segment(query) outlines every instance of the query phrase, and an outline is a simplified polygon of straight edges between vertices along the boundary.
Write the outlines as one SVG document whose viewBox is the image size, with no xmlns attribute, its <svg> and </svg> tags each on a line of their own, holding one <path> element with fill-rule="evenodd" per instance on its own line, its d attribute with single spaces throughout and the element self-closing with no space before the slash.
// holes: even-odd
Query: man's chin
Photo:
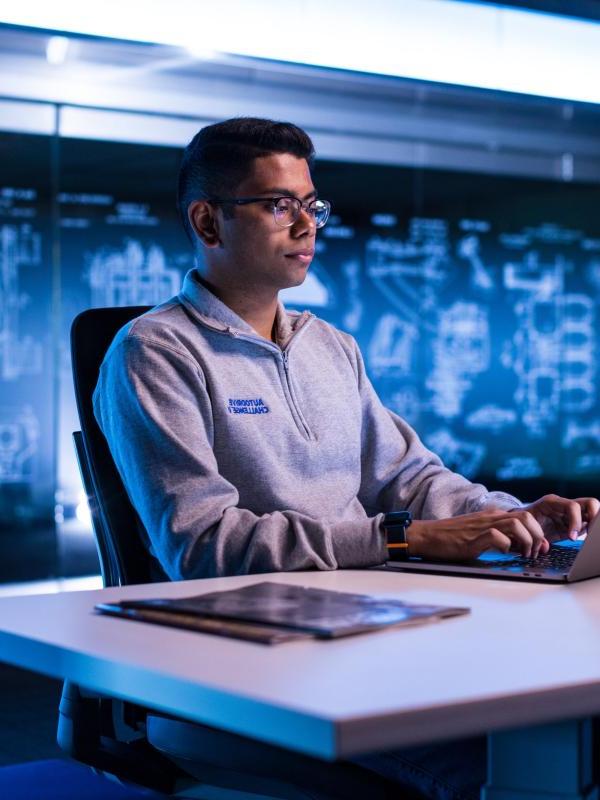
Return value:
<svg viewBox="0 0 600 800">
<path fill-rule="evenodd" d="M 303 276 L 296 279 L 290 279 L 283 284 L 278 285 L 280 291 L 297 287 L 302 285 L 306 279 L 306 275 Z"/>
<path fill-rule="evenodd" d="M 280 285 L 280 289 L 284 289 L 293 288 L 302 285 L 306 279 L 310 263 L 293 271 L 288 271 L 285 275 L 281 275 L 282 281 Z"/>
</svg>

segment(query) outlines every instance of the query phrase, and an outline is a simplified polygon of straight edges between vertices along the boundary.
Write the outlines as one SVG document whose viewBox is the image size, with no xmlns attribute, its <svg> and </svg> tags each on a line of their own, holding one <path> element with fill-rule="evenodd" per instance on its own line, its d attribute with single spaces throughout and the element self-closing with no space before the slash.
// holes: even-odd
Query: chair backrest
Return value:
<svg viewBox="0 0 600 800">
<path fill-rule="evenodd" d="M 85 490 L 88 495 L 104 583 L 109 586 L 149 582 L 157 576 L 152 567 L 152 558 L 140 533 L 143 526 L 129 499 L 106 442 L 93 414 L 92 397 L 103 358 L 118 330 L 129 321 L 149 310 L 148 306 L 89 309 L 79 314 L 71 325 L 71 348 L 74 389 L 81 426 L 81 437 L 74 433 L 75 444 Z"/>
</svg>

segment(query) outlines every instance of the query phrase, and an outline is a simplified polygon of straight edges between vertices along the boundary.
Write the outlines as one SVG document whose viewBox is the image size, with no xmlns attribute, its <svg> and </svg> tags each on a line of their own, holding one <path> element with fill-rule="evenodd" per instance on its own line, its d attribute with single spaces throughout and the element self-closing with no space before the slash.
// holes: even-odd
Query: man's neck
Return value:
<svg viewBox="0 0 600 800">
<path fill-rule="evenodd" d="M 211 291 L 226 305 L 253 328 L 261 336 L 270 341 L 275 341 L 275 322 L 278 304 L 278 294 L 265 293 L 259 296 L 235 287 L 228 287 L 218 286 L 202 275 L 201 280 L 206 286 Z"/>
</svg>

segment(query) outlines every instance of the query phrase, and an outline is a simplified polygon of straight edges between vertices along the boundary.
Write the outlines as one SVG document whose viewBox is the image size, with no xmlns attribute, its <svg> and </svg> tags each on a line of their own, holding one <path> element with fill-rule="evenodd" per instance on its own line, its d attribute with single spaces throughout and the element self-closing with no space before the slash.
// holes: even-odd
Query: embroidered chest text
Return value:
<svg viewBox="0 0 600 800">
<path fill-rule="evenodd" d="M 245 399 L 229 398 L 228 405 L 228 412 L 231 414 L 264 414 L 269 412 L 269 407 L 263 402 L 262 398 Z"/>
</svg>

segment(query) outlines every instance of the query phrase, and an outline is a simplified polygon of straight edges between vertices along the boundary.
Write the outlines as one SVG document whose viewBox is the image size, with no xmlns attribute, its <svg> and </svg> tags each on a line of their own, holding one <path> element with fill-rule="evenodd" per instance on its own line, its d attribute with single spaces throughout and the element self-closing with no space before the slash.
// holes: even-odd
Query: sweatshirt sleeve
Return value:
<svg viewBox="0 0 600 800">
<path fill-rule="evenodd" d="M 114 343 L 103 365 L 94 397 L 94 410 L 127 491 L 148 533 L 152 553 L 172 580 L 263 572 L 374 566 L 386 560 L 386 550 L 380 528 L 381 514 L 351 522 L 325 523 L 295 511 L 283 510 L 259 516 L 239 505 L 238 489 L 220 474 L 214 453 L 211 400 L 201 368 L 190 356 L 164 344 L 146 340 L 141 336 L 126 335 Z"/>
<path fill-rule="evenodd" d="M 485 486 L 473 483 L 445 467 L 439 457 L 425 447 L 416 433 L 406 421 L 383 406 L 366 374 L 363 360 L 357 345 L 353 341 L 355 362 L 363 412 L 362 445 L 362 474 L 359 498 L 369 514 L 375 510 L 384 512 L 408 508 L 416 519 L 441 519 L 482 510 L 486 508 L 511 509 L 522 505 L 518 499 L 504 492 L 488 492 Z"/>
</svg>

